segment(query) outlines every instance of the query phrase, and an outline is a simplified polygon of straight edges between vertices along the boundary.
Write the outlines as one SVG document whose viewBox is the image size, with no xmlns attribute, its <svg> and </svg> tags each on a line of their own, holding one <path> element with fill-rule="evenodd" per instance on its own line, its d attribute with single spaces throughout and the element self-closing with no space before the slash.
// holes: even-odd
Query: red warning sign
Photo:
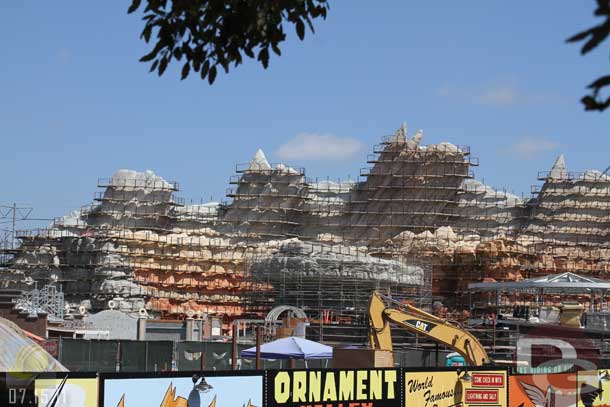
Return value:
<svg viewBox="0 0 610 407">
<path fill-rule="evenodd" d="M 505 383 L 504 384 L 505 379 L 504 375 L 500 374 L 486 374 L 476 373 L 472 375 L 472 385 L 478 387 L 504 387 Z"/>
<path fill-rule="evenodd" d="M 466 392 L 465 399 L 466 403 L 487 403 L 485 404 L 494 403 L 498 403 L 499 395 L 498 390 L 487 390 L 471 389 L 467 389 Z"/>
</svg>

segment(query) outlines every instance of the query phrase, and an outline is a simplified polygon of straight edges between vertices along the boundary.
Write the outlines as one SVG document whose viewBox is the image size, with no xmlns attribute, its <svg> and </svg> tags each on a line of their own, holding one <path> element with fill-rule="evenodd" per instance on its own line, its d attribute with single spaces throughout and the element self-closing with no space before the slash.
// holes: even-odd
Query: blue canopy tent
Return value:
<svg viewBox="0 0 610 407">
<path fill-rule="evenodd" d="M 314 359 L 332 359 L 333 349 L 332 347 L 298 337 L 287 337 L 263 344 L 260 348 L 260 352 L 261 359 L 278 359 L 282 360 L 291 359 L 301 359 L 305 360 Z M 256 347 L 252 347 L 241 351 L 241 358 L 256 358 Z"/>
</svg>

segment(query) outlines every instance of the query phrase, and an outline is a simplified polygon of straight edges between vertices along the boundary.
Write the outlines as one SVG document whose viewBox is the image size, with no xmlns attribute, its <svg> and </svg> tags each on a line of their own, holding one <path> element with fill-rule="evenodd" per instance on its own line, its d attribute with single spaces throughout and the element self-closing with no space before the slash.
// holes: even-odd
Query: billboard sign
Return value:
<svg viewBox="0 0 610 407">
<path fill-rule="evenodd" d="M 404 376 L 404 393 L 405 407 L 458 407 L 481 406 L 507 406 L 507 395 L 508 383 L 506 371 L 479 371 L 454 370 L 450 371 L 433 371 L 415 372 L 405 371 Z"/>
<path fill-rule="evenodd" d="M 242 374 L 235 372 L 204 372 L 204 374 L 197 373 L 185 375 L 185 373 L 168 374 L 130 375 L 101 375 L 99 407 L 148 407 L 152 406 L 169 407 L 263 407 L 263 373 L 250 372 L 246 374 Z"/>
<path fill-rule="evenodd" d="M 400 375 L 398 369 L 370 369 L 336 370 L 329 369 L 318 370 L 267 371 L 267 407 L 401 407 L 401 394 Z"/>
</svg>

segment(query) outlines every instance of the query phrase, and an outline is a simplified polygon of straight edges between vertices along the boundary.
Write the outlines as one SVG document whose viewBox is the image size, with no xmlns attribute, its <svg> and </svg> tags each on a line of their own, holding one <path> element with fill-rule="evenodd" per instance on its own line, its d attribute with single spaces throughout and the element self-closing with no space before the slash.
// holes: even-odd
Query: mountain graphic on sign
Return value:
<svg viewBox="0 0 610 407">
<path fill-rule="evenodd" d="M 189 406 L 187 399 L 181 396 L 176 396 L 176 387 L 173 386 L 171 382 L 159 406 L 160 407 L 202 407 L 200 406 Z M 194 387 L 201 392 L 208 392 L 213 386 L 209 386 L 203 379 L 200 384 Z M 125 394 L 124 393 L 116 407 L 126 407 Z M 217 397 L 216 394 L 208 406 L 209 407 L 216 407 L 217 401 Z M 246 403 L 240 407 L 258 407 L 251 403 L 251 399 Z"/>
</svg>

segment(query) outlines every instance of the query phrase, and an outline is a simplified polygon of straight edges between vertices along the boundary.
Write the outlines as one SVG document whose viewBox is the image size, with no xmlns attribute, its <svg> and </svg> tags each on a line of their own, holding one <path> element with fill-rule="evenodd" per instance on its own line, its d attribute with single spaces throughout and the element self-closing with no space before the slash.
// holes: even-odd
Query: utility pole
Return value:
<svg viewBox="0 0 610 407">
<path fill-rule="evenodd" d="M 16 216 L 17 208 L 16 203 L 13 203 L 12 214 L 12 228 L 11 245 L 11 249 L 15 249 L 16 226 Z"/>
<path fill-rule="evenodd" d="M 12 250 L 15 249 L 17 223 L 21 221 L 40 220 L 43 219 L 34 219 L 29 217 L 33 211 L 33 207 L 23 206 L 19 206 L 15 203 L 8 205 L 4 205 L 0 204 L 0 230 L 4 236 L 0 241 L 0 249 L 8 249 Z M 10 224 L 10 229 L 5 229 L 1 227 L 2 224 Z"/>
</svg>

